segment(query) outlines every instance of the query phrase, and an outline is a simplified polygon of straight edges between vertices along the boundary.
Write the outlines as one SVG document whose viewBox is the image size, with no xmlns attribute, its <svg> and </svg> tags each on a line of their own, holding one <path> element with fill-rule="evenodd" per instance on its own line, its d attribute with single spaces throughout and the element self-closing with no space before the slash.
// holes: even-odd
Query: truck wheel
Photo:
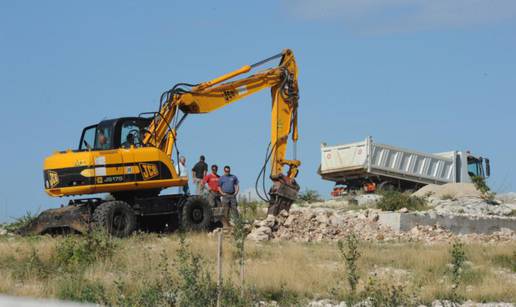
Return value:
<svg viewBox="0 0 516 307">
<path fill-rule="evenodd" d="M 93 213 L 93 221 L 95 226 L 105 230 L 111 235 L 119 237 L 125 237 L 130 235 L 137 227 L 137 221 L 133 210 L 125 201 L 109 201 L 103 203 L 96 208 Z"/>
<path fill-rule="evenodd" d="M 212 211 L 207 200 L 201 197 L 194 196 L 189 198 L 183 207 L 182 212 L 182 225 L 185 229 L 189 230 L 200 231 L 207 230 L 210 225 L 212 217 Z"/>
<path fill-rule="evenodd" d="M 380 191 L 396 191 L 397 189 L 393 182 L 385 181 L 381 183 L 380 183 L 379 187 L 378 187 Z"/>
</svg>

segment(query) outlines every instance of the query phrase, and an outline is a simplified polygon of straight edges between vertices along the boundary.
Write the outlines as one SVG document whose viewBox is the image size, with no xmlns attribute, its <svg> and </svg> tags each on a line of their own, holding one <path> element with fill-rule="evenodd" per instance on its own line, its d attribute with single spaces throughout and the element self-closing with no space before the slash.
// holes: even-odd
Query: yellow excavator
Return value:
<svg viewBox="0 0 516 307">
<path fill-rule="evenodd" d="M 68 205 L 44 211 L 21 232 L 35 234 L 71 231 L 84 233 L 95 227 L 102 227 L 115 236 L 126 236 L 138 228 L 163 229 L 177 224 L 187 229 L 199 230 L 206 229 L 221 221 L 224 215 L 224 208 L 211 207 L 203 197 L 179 194 L 171 195 L 160 195 L 161 190 L 171 187 L 180 187 L 189 183 L 186 174 L 178 174 L 172 159 L 175 153 L 179 159 L 176 139 L 180 128 L 186 117 L 191 114 L 209 113 L 267 88 L 271 88 L 272 102 L 272 113 L 270 144 L 267 149 L 265 161 L 256 182 L 256 188 L 263 187 L 260 197 L 269 203 L 268 213 L 276 215 L 282 210 L 289 210 L 299 191 L 299 186 L 295 181 L 301 161 L 286 159 L 288 136 L 295 145 L 298 139 L 297 115 L 299 94 L 297 78 L 297 65 L 292 51 L 287 49 L 280 53 L 251 65 L 246 65 L 237 70 L 200 84 L 178 83 L 162 94 L 157 112 L 145 112 L 136 117 L 128 117 L 105 120 L 83 129 L 78 149 L 56 152 L 44 160 L 44 180 L 45 190 L 48 195 L 55 197 L 110 193 L 108 198 L 89 197 L 70 200 Z M 251 70 L 275 59 L 280 59 L 279 65 L 245 76 Z M 272 187 L 265 194 L 265 174 L 269 162 Z"/>
</svg>

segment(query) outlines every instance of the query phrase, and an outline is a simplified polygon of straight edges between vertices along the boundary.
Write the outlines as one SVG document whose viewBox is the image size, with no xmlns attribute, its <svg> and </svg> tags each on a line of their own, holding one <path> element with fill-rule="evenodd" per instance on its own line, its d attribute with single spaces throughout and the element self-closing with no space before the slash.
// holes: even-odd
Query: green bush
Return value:
<svg viewBox="0 0 516 307">
<path fill-rule="evenodd" d="M 75 275 L 71 274 L 67 274 L 65 277 L 60 279 L 57 286 L 57 296 L 59 299 L 84 302 L 103 304 L 107 304 L 106 291 L 104 287 L 100 282 L 94 281 L 90 281 L 80 276 Z"/>
<path fill-rule="evenodd" d="M 385 191 L 381 193 L 382 197 L 377 203 L 376 206 L 380 209 L 384 211 L 396 211 L 405 208 L 412 211 L 417 211 L 424 210 L 428 209 L 426 199 L 421 197 L 411 196 L 409 194 L 396 191 Z"/>
<path fill-rule="evenodd" d="M 369 306 L 384 306 L 388 307 L 409 306 L 417 306 L 418 304 L 417 300 L 414 295 L 410 295 L 407 290 L 405 286 L 400 284 L 392 285 L 385 283 L 380 283 L 373 278 L 369 278 L 368 282 L 362 294 L 362 298 L 370 302 Z"/>
<path fill-rule="evenodd" d="M 38 217 L 34 214 L 29 211 L 25 211 L 27 212 L 22 216 L 16 219 L 11 223 L 4 225 L 4 227 L 7 231 L 12 232 L 16 232 L 27 226 Z"/>
<path fill-rule="evenodd" d="M 346 246 L 342 241 L 338 240 L 338 248 L 341 255 L 345 262 L 346 272 L 348 283 L 351 291 L 351 295 L 354 296 L 356 292 L 356 289 L 359 279 L 357 264 L 358 259 L 361 255 L 358 249 L 358 239 L 354 233 L 352 233 L 347 236 L 346 241 Z"/>
<path fill-rule="evenodd" d="M 53 269 L 49 263 L 43 261 L 38 255 L 37 250 L 33 247 L 29 255 L 18 260 L 14 258 L 6 259 L 9 263 L 8 266 L 11 267 L 13 276 L 14 278 L 22 281 L 34 277 L 41 279 L 45 279 L 49 276 Z"/>
<path fill-rule="evenodd" d="M 298 195 L 298 198 L 301 202 L 310 203 L 322 201 L 322 199 L 319 193 L 315 190 L 310 189 L 306 189 Z"/>
<path fill-rule="evenodd" d="M 85 237 L 81 236 L 67 236 L 57 244 L 55 252 L 55 260 L 58 267 L 64 270 L 71 272 L 83 270 L 89 265 L 97 261 L 101 261 L 107 259 L 111 259 L 116 249 L 116 244 L 112 238 L 103 231 L 94 231 L 87 234 Z"/>
<path fill-rule="evenodd" d="M 452 278 L 451 299 L 454 301 L 459 301 L 462 299 L 458 295 L 457 291 L 461 283 L 464 274 L 466 257 L 465 255 L 464 244 L 457 240 L 454 241 L 450 250 L 451 262 L 452 265 L 451 270 Z"/>
<path fill-rule="evenodd" d="M 204 260 L 201 256 L 190 251 L 188 248 L 184 234 L 180 234 L 180 243 L 175 262 L 175 266 L 178 279 L 175 296 L 177 306 L 197 306 L 201 307 L 213 305 L 216 301 L 217 295 L 217 287 L 211 276 L 209 271 L 206 267 Z"/>
<path fill-rule="evenodd" d="M 496 255 L 492 260 L 493 264 L 497 265 L 504 268 L 509 269 L 513 272 L 516 273 L 516 251 L 514 251 L 512 255 Z"/>
<path fill-rule="evenodd" d="M 483 198 L 488 201 L 494 201 L 495 195 L 495 193 L 491 191 L 490 187 L 487 184 L 484 177 L 479 176 L 473 176 L 471 177 L 473 184 L 474 184 L 476 189 L 481 193 L 482 198 Z"/>
</svg>

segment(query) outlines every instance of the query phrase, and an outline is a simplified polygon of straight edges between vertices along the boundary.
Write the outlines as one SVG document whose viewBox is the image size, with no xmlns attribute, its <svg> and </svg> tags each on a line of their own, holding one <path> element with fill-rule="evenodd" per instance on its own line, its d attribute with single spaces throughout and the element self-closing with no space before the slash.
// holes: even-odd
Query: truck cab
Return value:
<svg viewBox="0 0 516 307">
<path fill-rule="evenodd" d="M 490 160 L 487 158 L 480 157 L 476 157 L 472 155 L 468 152 L 466 152 L 467 158 L 467 172 L 470 178 L 473 177 L 477 177 L 488 178 L 490 175 Z"/>
</svg>

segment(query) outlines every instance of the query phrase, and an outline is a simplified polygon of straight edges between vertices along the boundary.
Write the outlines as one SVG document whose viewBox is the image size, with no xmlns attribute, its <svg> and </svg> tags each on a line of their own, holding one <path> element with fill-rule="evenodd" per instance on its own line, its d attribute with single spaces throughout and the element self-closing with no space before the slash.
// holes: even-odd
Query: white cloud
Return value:
<svg viewBox="0 0 516 307">
<path fill-rule="evenodd" d="M 368 32 L 398 32 L 451 28 L 463 28 L 496 23 L 516 18 L 516 0 L 284 0 L 284 4 L 291 8 L 291 12 L 298 17 L 311 20 L 341 20 L 349 29 Z"/>
</svg>

